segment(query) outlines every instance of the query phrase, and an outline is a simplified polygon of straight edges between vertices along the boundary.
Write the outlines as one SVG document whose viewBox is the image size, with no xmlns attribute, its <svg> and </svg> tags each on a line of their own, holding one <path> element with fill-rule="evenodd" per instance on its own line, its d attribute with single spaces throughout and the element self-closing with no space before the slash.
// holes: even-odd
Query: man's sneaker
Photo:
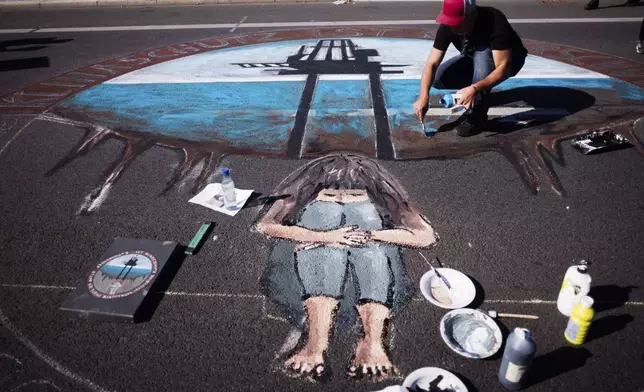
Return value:
<svg viewBox="0 0 644 392">
<path fill-rule="evenodd" d="M 641 41 L 640 40 L 636 46 L 636 50 L 638 54 L 644 54 L 644 43 Z"/>
<path fill-rule="evenodd" d="M 599 0 L 592 0 L 586 4 L 584 8 L 586 10 L 594 10 L 598 9 L 599 4 Z"/>
<path fill-rule="evenodd" d="M 464 120 L 460 122 L 456 125 L 455 130 L 458 135 L 462 137 L 468 137 L 473 136 L 482 132 L 482 125 L 486 124 L 487 118 L 487 114 L 480 112 L 472 112 L 464 115 L 463 114 Z"/>
</svg>

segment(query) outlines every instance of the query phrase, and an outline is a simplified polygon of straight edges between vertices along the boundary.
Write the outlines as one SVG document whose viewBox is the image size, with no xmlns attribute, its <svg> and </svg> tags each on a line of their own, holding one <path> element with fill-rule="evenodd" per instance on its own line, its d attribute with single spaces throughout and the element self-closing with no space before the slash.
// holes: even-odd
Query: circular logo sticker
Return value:
<svg viewBox="0 0 644 392">
<path fill-rule="evenodd" d="M 147 285 L 155 276 L 158 266 L 156 258 L 151 254 L 144 251 L 137 250 L 124 252 L 109 258 L 98 264 L 88 277 L 88 289 L 93 296 L 104 299 L 109 299 L 125 297 L 137 292 Z"/>
</svg>

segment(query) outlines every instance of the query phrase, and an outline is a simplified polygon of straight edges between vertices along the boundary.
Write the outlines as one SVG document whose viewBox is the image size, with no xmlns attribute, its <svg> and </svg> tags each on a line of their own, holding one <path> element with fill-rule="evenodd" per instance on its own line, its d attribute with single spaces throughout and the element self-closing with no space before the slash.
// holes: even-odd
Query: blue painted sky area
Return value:
<svg viewBox="0 0 644 392">
<path fill-rule="evenodd" d="M 177 83 L 123 84 L 103 84 L 83 92 L 61 104 L 61 108 L 83 112 L 93 121 L 105 126 L 154 133 L 196 141 L 226 138 L 241 147 L 257 145 L 261 141 L 279 148 L 288 138 L 302 94 L 304 83 L 299 81 L 271 82 L 256 82 Z M 371 109 L 368 80 L 320 80 L 317 85 L 312 105 L 320 124 L 328 125 L 330 133 L 341 133 L 345 125 L 362 136 L 367 136 L 368 132 L 363 125 L 367 119 L 355 115 L 356 109 Z M 347 117 L 344 122 L 324 121 L 324 117 L 334 118 Z"/>
<path fill-rule="evenodd" d="M 259 145 L 258 141 L 277 146 L 288 139 L 303 88 L 303 82 L 260 82 L 256 83 L 201 83 L 103 84 L 85 91 L 59 105 L 63 109 L 83 112 L 90 120 L 105 126 L 178 137 L 188 140 L 211 140 L 225 138 L 240 147 Z"/>
<path fill-rule="evenodd" d="M 237 147 L 250 147 L 264 151 L 278 152 L 284 149 L 294 122 L 304 85 L 302 81 L 258 81 L 252 82 L 167 83 L 127 84 L 102 84 L 87 90 L 62 103 L 59 107 L 86 114 L 89 121 L 108 127 L 147 132 L 194 141 L 223 141 Z M 369 110 L 372 106 L 367 80 L 320 80 L 317 86 L 311 107 L 315 112 L 314 117 L 317 126 L 332 134 L 339 134 L 346 130 L 364 138 L 368 133 L 364 124 L 373 122 Z M 613 90 L 623 99 L 644 101 L 644 90 L 621 81 L 609 78 L 585 79 L 578 78 L 562 79 L 513 78 L 503 83 L 496 89 L 511 89 L 523 87 L 554 87 L 581 90 Z M 418 95 L 419 81 L 415 79 L 382 80 L 387 108 L 402 111 L 411 111 L 411 105 Z M 448 91 L 433 90 L 432 95 L 442 95 Z M 399 124 L 393 120 L 392 127 L 394 131 Z"/>
<path fill-rule="evenodd" d="M 110 277 L 115 279 L 120 276 L 122 278 L 127 272 L 127 278 L 132 279 L 152 274 L 152 270 L 150 266 L 135 266 L 131 268 L 127 266 L 120 266 L 108 264 L 104 264 L 100 269 L 104 274 Z"/>
<path fill-rule="evenodd" d="M 372 108 L 370 96 L 368 80 L 321 80 L 317 83 L 314 99 L 312 103 L 312 108 L 317 110 L 338 109 L 350 110 Z"/>
</svg>

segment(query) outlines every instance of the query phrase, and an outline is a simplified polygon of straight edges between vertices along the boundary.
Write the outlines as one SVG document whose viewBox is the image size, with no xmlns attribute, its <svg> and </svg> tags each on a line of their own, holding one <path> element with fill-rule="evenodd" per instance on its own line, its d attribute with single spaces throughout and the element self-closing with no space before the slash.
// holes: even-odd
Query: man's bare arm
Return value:
<svg viewBox="0 0 644 392">
<path fill-rule="evenodd" d="M 421 83 L 419 97 L 417 101 L 413 105 L 414 110 L 419 119 L 423 119 L 428 107 L 429 97 L 429 92 L 434 80 L 436 70 L 444 58 L 445 52 L 434 48 L 432 48 L 425 64 L 421 79 Z"/>
<path fill-rule="evenodd" d="M 479 91 L 485 91 L 493 88 L 505 80 L 509 78 L 510 60 L 510 50 L 493 50 L 492 52 L 495 66 L 495 70 L 482 80 L 474 84 L 474 87 Z"/>
</svg>

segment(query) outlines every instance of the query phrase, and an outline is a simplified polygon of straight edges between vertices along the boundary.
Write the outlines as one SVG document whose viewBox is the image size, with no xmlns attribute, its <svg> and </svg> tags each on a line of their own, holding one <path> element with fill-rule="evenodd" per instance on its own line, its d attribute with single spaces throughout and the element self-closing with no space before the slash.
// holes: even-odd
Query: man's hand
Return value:
<svg viewBox="0 0 644 392">
<path fill-rule="evenodd" d="M 429 101 L 428 97 L 420 97 L 414 102 L 413 107 L 414 111 L 416 115 L 419 119 L 422 122 L 428 110 L 429 106 Z"/>
<path fill-rule="evenodd" d="M 469 86 L 458 91 L 457 94 L 461 96 L 458 102 L 459 105 L 463 105 L 464 107 L 469 108 L 473 107 L 475 103 L 475 98 L 477 93 L 477 89 L 473 86 Z"/>
</svg>

